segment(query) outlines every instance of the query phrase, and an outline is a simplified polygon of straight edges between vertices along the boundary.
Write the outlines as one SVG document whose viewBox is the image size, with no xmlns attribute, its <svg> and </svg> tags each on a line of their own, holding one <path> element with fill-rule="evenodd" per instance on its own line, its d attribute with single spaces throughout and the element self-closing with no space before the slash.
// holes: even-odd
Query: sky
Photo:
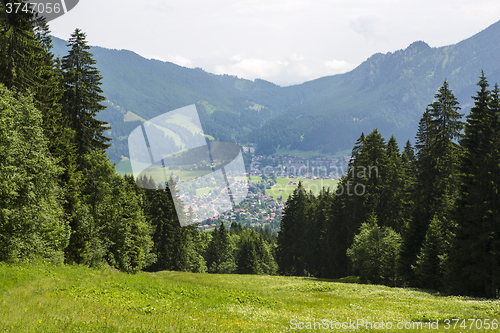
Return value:
<svg viewBox="0 0 500 333">
<path fill-rule="evenodd" d="M 198 67 L 215 74 L 228 74 L 252 80 L 259 78 L 284 86 L 298 84 L 321 77 L 350 71 L 372 55 L 379 52 L 384 53 L 405 49 L 414 41 L 421 40 L 433 47 L 439 47 L 456 43 L 468 38 L 500 20 L 500 1 L 494 0 L 252 0 L 80 0 L 77 6 L 67 13 L 49 23 L 54 36 L 67 40 L 76 27 L 86 32 L 89 44 L 114 49 L 125 49 L 133 51 L 144 57 L 172 62 L 185 67 L 193 68 Z"/>
</svg>

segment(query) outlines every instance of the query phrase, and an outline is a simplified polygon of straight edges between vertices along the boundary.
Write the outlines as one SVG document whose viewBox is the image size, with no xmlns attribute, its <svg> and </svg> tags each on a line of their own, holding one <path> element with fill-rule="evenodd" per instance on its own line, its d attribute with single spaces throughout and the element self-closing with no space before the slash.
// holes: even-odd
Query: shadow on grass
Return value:
<svg viewBox="0 0 500 333">
<path fill-rule="evenodd" d="M 423 293 L 428 294 L 435 297 L 460 297 L 466 300 L 472 300 L 481 301 L 487 299 L 467 296 L 454 295 L 449 293 L 444 292 L 432 289 L 426 289 L 413 287 L 393 286 L 388 286 L 381 284 L 374 284 L 367 282 L 362 282 L 358 276 L 350 276 L 337 279 L 318 278 L 312 277 L 304 277 L 305 280 L 309 280 L 325 282 L 331 282 L 351 284 L 359 284 L 381 286 L 385 286 L 391 288 L 399 288 L 411 291 L 414 291 Z"/>
<path fill-rule="evenodd" d="M 341 283 L 360 284 L 366 284 L 361 282 L 359 277 L 355 276 L 348 276 L 350 277 L 346 277 L 338 279 L 314 278 L 316 277 L 304 277 L 304 279 L 309 280 L 319 281 L 324 282 L 332 282 Z"/>
</svg>

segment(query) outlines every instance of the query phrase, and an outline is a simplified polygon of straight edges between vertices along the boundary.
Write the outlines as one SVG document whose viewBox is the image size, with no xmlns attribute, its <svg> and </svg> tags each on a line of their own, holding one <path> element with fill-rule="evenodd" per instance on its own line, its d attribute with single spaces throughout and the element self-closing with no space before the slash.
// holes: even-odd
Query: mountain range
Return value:
<svg viewBox="0 0 500 333">
<path fill-rule="evenodd" d="M 127 139 L 130 132 L 143 122 L 166 112 L 192 104 L 196 104 L 205 133 L 217 140 L 257 146 L 257 152 L 268 154 L 295 151 L 334 155 L 350 150 L 362 131 L 366 133 L 377 127 L 386 139 L 393 134 L 401 145 L 414 138 L 418 122 L 427 105 L 431 103 L 434 95 L 446 79 L 462 107 L 462 113 L 467 114 L 474 101 L 470 98 L 478 91 L 476 86 L 482 69 L 491 85 L 500 81 L 500 21 L 473 36 L 454 45 L 434 48 L 422 41 L 414 42 L 405 49 L 384 54 L 376 53 L 350 72 L 321 78 L 296 85 L 284 87 L 259 79 L 252 81 L 229 75 L 215 75 L 198 68 L 185 68 L 172 63 L 144 58 L 131 51 L 92 47 L 91 51 L 103 78 L 102 85 L 108 108 L 99 114 L 99 119 L 110 122 L 112 129 L 106 133 L 114 140 L 108 154 L 114 162 L 119 162 L 128 156 Z M 53 53 L 61 57 L 67 53 L 66 41 L 54 37 Z"/>
</svg>

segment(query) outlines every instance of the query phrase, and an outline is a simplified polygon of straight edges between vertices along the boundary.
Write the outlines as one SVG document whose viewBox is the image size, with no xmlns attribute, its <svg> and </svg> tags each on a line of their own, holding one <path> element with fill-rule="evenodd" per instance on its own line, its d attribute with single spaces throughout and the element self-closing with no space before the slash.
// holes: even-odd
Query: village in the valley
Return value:
<svg viewBox="0 0 500 333">
<path fill-rule="evenodd" d="M 248 193 L 245 200 L 236 205 L 234 209 L 225 210 L 224 207 L 231 204 L 221 188 L 217 187 L 207 193 L 199 195 L 192 199 L 191 205 L 204 208 L 210 206 L 212 210 L 212 216 L 199 224 L 199 230 L 209 230 L 224 221 L 227 225 L 235 221 L 251 228 L 268 228 L 271 232 L 279 230 L 281 215 L 290 192 L 283 189 L 277 184 L 279 178 L 281 183 L 286 183 L 286 187 L 292 186 L 296 187 L 299 180 L 339 180 L 347 168 L 351 156 L 305 158 L 292 155 L 274 155 L 270 156 L 256 155 L 254 148 L 242 147 L 243 152 L 249 157 L 246 164 L 246 174 L 248 178 Z M 280 195 L 271 195 L 277 190 Z"/>
</svg>

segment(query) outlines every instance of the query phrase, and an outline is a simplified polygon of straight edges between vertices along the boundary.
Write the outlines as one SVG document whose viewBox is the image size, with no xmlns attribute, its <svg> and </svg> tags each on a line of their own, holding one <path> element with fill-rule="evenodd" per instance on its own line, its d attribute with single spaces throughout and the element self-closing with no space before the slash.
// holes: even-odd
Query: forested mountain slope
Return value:
<svg viewBox="0 0 500 333">
<path fill-rule="evenodd" d="M 320 78 L 298 85 L 283 87 L 261 80 L 250 81 L 227 75 L 213 75 L 199 68 L 191 69 L 179 66 L 172 63 L 146 59 L 130 51 L 122 50 L 113 50 L 97 47 L 91 48 L 103 77 L 103 88 L 109 108 L 100 115 L 101 119 L 110 122 L 113 128 L 110 134 L 114 146 L 107 152 L 115 162 L 128 155 L 125 138 L 140 122 L 174 109 L 196 103 L 206 132 L 217 140 L 257 144 L 260 152 L 273 153 L 276 148 L 288 147 L 307 151 L 320 150 L 325 153 L 333 153 L 350 148 L 360 133 L 377 127 L 384 136 L 395 135 L 400 143 L 413 138 L 419 118 L 435 92 L 446 78 L 465 112 L 471 106 L 470 98 L 476 91 L 475 85 L 482 69 L 492 83 L 500 81 L 500 59 L 496 56 L 500 50 L 500 21 L 456 45 L 434 48 L 421 41 L 412 43 L 408 48 L 385 54 L 376 53 L 349 73 Z M 65 42 L 54 38 L 54 53 L 63 55 Z"/>
</svg>

